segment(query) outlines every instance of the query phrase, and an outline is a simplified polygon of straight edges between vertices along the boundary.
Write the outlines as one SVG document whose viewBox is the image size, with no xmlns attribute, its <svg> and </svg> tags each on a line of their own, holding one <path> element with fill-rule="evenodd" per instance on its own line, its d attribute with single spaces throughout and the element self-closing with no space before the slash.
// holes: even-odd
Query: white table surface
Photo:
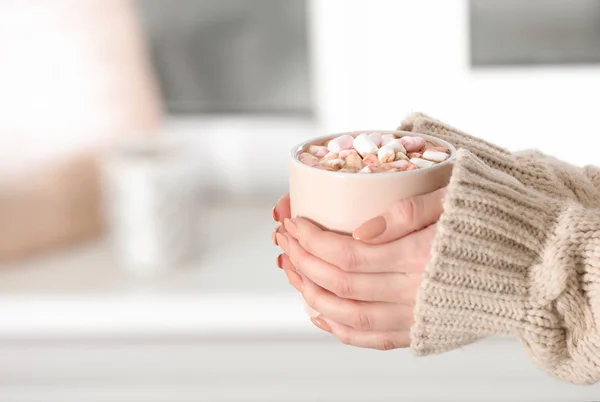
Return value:
<svg viewBox="0 0 600 402">
<path fill-rule="evenodd" d="M 180 334 L 209 334 L 225 331 L 252 333 L 312 333 L 310 323 L 306 317 L 298 294 L 287 282 L 285 276 L 275 265 L 277 249 L 271 242 L 271 233 L 274 227 L 271 218 L 272 199 L 248 199 L 232 203 L 213 202 L 199 210 L 198 227 L 199 233 L 197 257 L 185 265 L 172 267 L 161 274 L 145 277 L 135 275 L 120 265 L 114 256 L 107 238 L 22 262 L 5 264 L 0 271 L 0 337 L 30 337 L 102 335 L 106 336 Z"/>
</svg>

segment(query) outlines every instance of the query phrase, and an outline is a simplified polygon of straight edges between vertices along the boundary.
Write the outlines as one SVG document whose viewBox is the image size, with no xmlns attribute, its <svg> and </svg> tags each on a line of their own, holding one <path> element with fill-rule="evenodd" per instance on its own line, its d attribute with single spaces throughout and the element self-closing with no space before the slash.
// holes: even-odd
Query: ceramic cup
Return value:
<svg viewBox="0 0 600 402">
<path fill-rule="evenodd" d="M 325 229 L 345 234 L 349 234 L 366 221 L 384 213 L 397 201 L 407 197 L 429 193 L 445 186 L 449 181 L 456 152 L 455 148 L 445 141 L 428 135 L 402 131 L 392 131 L 368 130 L 329 135 L 307 141 L 296 146 L 291 150 L 289 169 L 289 188 L 292 217 L 302 217 L 310 220 Z M 356 135 L 371 132 L 378 132 L 384 134 L 394 134 L 398 136 L 418 136 L 435 145 L 446 147 L 450 152 L 450 157 L 445 161 L 428 168 L 399 172 L 361 174 L 357 173 L 337 172 L 318 169 L 304 164 L 297 159 L 297 155 L 311 144 L 322 144 L 327 140 L 345 134 Z M 306 308 L 311 316 L 319 315 L 310 308 Z"/>
</svg>

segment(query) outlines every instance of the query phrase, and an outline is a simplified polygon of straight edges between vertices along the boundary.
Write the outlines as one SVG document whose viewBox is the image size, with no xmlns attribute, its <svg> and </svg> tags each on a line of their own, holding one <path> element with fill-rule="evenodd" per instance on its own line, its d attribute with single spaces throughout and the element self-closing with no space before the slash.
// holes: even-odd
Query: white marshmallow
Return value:
<svg viewBox="0 0 600 402">
<path fill-rule="evenodd" d="M 442 162 L 447 159 L 450 156 L 444 152 L 432 151 L 425 151 L 423 154 L 423 158 L 434 162 Z"/>
<path fill-rule="evenodd" d="M 348 134 L 346 134 L 335 138 L 329 141 L 327 147 L 330 152 L 338 153 L 343 150 L 351 149 L 355 138 Z"/>
<path fill-rule="evenodd" d="M 396 137 L 392 134 L 386 134 L 382 136 L 382 144 L 380 145 L 384 146 L 388 144 L 392 141 L 396 139 Z"/>
<path fill-rule="evenodd" d="M 378 151 L 378 159 L 380 163 L 385 163 L 394 161 L 395 157 L 395 151 L 393 147 L 389 145 L 388 145 L 381 147 Z"/>
<path fill-rule="evenodd" d="M 373 141 L 368 134 L 364 133 L 354 138 L 353 144 L 354 148 L 363 158 L 368 155 L 377 153 L 378 149 L 377 145 Z"/>
<path fill-rule="evenodd" d="M 369 136 L 378 147 L 380 147 L 382 144 L 382 134 L 380 133 L 374 132 L 376 133 L 370 133 Z"/>
<path fill-rule="evenodd" d="M 395 139 L 391 141 L 385 146 L 393 147 L 392 148 L 396 151 L 394 152 L 399 152 L 406 153 L 406 150 L 400 139 Z"/>
<path fill-rule="evenodd" d="M 409 159 L 407 155 L 405 153 L 401 152 L 397 152 L 395 156 L 395 159 L 398 160 L 404 160 L 408 161 Z"/>
<path fill-rule="evenodd" d="M 372 173 L 372 171 L 370 167 L 369 166 L 365 166 L 364 168 L 359 171 L 359 173 Z"/>
<path fill-rule="evenodd" d="M 414 158 L 410 159 L 410 162 L 419 168 L 427 168 L 431 167 L 435 165 L 435 163 L 431 161 L 419 158 Z"/>
</svg>

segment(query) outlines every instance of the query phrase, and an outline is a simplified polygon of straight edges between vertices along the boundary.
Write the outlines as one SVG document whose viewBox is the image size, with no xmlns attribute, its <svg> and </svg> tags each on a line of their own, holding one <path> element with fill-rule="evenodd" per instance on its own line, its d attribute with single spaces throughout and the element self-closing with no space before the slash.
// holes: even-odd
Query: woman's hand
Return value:
<svg viewBox="0 0 600 402">
<path fill-rule="evenodd" d="M 435 223 L 441 214 L 444 189 L 429 194 L 401 200 L 382 216 L 374 218 L 355 230 L 352 237 L 322 230 L 308 220 L 299 218 L 290 219 L 289 206 L 289 197 L 284 196 L 273 210 L 274 219 L 284 224 L 274 231 L 274 240 L 285 252 L 278 257 L 278 266 L 284 269 L 291 284 L 300 291 L 308 304 L 321 314 L 312 322 L 318 327 L 331 333 L 344 343 L 357 346 L 381 349 L 390 349 L 408 346 L 410 341 L 409 332 L 413 322 L 413 309 L 423 270 L 429 261 L 431 245 L 436 229 Z"/>
</svg>

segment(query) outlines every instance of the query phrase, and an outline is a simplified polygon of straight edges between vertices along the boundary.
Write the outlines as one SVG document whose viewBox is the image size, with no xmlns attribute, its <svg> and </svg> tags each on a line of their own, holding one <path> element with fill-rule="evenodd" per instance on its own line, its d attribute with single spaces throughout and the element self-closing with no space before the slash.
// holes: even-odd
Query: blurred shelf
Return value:
<svg viewBox="0 0 600 402">
<path fill-rule="evenodd" d="M 106 239 L 28 261 L 5 264 L 0 272 L 0 337 L 61 336 L 139 335 L 156 336 L 173 334 L 192 335 L 242 331 L 247 334 L 258 333 L 303 333 L 312 330 L 303 309 L 300 296 L 289 285 L 284 275 L 275 265 L 277 250 L 270 241 L 274 225 L 270 217 L 274 199 L 249 199 L 238 199 L 234 202 L 217 202 L 200 210 L 198 228 L 200 235 L 197 258 L 185 266 L 173 267 L 163 274 L 151 277 L 136 276 L 120 266 L 112 255 L 110 244 Z"/>
</svg>

